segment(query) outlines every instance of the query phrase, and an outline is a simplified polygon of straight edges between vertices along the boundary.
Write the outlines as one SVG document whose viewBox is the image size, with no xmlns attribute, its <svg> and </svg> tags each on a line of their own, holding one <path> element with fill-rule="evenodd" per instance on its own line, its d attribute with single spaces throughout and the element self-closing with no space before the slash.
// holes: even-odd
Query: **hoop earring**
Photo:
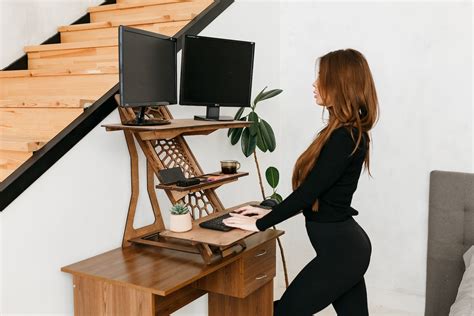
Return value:
<svg viewBox="0 0 474 316">
<path fill-rule="evenodd" d="M 323 106 L 323 110 L 321 115 L 321 119 L 323 124 L 328 122 L 329 120 L 329 118 L 325 120 L 324 117 L 325 112 L 326 108 L 326 106 Z"/>
</svg>

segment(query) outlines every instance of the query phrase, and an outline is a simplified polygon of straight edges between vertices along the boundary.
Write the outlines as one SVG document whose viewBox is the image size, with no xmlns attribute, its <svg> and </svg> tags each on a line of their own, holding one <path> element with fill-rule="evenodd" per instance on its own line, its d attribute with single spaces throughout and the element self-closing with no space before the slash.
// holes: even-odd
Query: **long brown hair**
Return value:
<svg viewBox="0 0 474 316">
<path fill-rule="evenodd" d="M 351 155 L 355 153 L 361 141 L 363 132 L 366 137 L 367 152 L 364 161 L 364 167 L 370 175 L 370 159 L 369 155 L 370 143 L 369 132 L 378 119 L 379 108 L 376 90 L 369 66 L 363 54 L 353 49 L 346 49 L 330 52 L 316 60 L 319 62 L 318 89 L 324 104 L 329 112 L 329 118 L 326 125 L 316 136 L 310 145 L 299 157 L 294 166 L 292 178 L 292 189 L 296 189 L 306 177 L 317 161 L 322 148 L 329 138 L 334 130 L 342 126 L 347 126 L 354 141 L 354 135 L 351 127 L 357 127 L 358 131 L 357 140 L 353 151 Z M 312 205 L 313 212 L 318 210 L 318 199 Z"/>
</svg>

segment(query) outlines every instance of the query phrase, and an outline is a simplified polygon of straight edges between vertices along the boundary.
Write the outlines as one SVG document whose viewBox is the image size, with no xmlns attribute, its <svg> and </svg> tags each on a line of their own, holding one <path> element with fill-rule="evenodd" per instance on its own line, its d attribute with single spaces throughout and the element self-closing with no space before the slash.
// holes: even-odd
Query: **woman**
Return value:
<svg viewBox="0 0 474 316">
<path fill-rule="evenodd" d="M 279 204 L 268 210 L 247 205 L 235 210 L 231 217 L 224 220 L 225 225 L 253 231 L 262 231 L 303 211 L 307 233 L 317 256 L 307 264 L 291 283 L 282 296 L 274 305 L 274 315 L 295 316 L 303 316 L 312 315 L 332 304 L 339 316 L 348 316 L 368 315 L 368 306 L 364 275 L 368 267 L 372 249 L 369 237 L 353 218 L 359 212 L 350 206 L 353 194 L 356 190 L 363 163 L 370 176 L 369 157 L 370 132 L 378 117 L 378 103 L 376 91 L 368 63 L 361 53 L 352 49 L 346 49 L 331 52 L 317 59 L 317 78 L 313 84 L 315 101 L 329 111 L 329 118 L 327 124 L 316 136 L 309 146 L 296 161 L 292 176 L 292 184 L 293 192 Z"/>
</svg>

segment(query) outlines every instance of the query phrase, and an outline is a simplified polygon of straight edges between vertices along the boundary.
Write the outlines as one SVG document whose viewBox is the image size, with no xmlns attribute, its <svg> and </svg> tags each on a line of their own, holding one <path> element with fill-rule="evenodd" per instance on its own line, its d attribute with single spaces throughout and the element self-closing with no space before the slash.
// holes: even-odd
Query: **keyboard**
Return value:
<svg viewBox="0 0 474 316">
<path fill-rule="evenodd" d="M 226 232 L 231 230 L 235 228 L 234 227 L 230 227 L 225 225 L 222 221 L 226 218 L 230 217 L 232 216 L 228 213 L 222 215 L 206 221 L 200 223 L 199 226 L 203 228 L 211 229 L 215 230 L 224 231 Z"/>
<path fill-rule="evenodd" d="M 227 213 L 220 216 L 214 218 L 207 221 L 201 222 L 199 225 L 200 227 L 205 228 L 222 231 L 226 232 L 231 230 L 235 228 L 233 227 L 229 227 L 222 223 L 222 221 L 226 218 L 230 217 L 232 216 L 228 213 Z M 266 209 L 272 209 L 272 205 L 278 204 L 273 200 L 266 200 L 258 204 L 250 204 L 251 206 L 258 207 Z"/>
</svg>

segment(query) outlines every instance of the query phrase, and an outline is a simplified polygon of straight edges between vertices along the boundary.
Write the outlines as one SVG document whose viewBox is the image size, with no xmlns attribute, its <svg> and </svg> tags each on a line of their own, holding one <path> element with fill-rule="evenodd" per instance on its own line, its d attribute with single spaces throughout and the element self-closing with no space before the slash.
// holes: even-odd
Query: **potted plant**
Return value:
<svg viewBox="0 0 474 316">
<path fill-rule="evenodd" d="M 192 229 L 192 218 L 190 213 L 188 207 L 181 203 L 177 203 L 171 207 L 170 212 L 171 212 L 170 217 L 170 230 L 174 232 L 183 232 L 188 231 Z"/>
<path fill-rule="evenodd" d="M 273 152 L 276 147 L 276 138 L 272 126 L 260 115 L 256 111 L 257 104 L 262 101 L 273 98 L 284 91 L 280 89 L 274 89 L 267 91 L 265 86 L 255 98 L 248 114 L 244 116 L 244 111 L 248 108 L 244 107 L 239 108 L 234 117 L 234 120 L 246 121 L 253 122 L 249 127 L 239 128 L 230 128 L 227 135 L 230 139 L 231 144 L 235 145 L 240 141 L 243 154 L 247 157 L 253 154 L 256 166 L 262 198 L 263 199 L 273 199 L 279 203 L 283 200 L 282 196 L 275 191 L 279 181 L 279 173 L 277 168 L 273 166 L 268 167 L 265 173 L 266 179 L 273 192 L 269 197 L 265 193 L 259 162 L 257 156 L 257 148 L 264 153 L 268 151 Z M 288 287 L 289 283 L 285 257 L 282 245 L 279 236 L 277 240 L 282 260 L 286 287 Z"/>
<path fill-rule="evenodd" d="M 272 126 L 260 115 L 256 113 L 257 103 L 273 98 L 284 91 L 280 89 L 274 89 L 267 91 L 265 86 L 255 98 L 248 114 L 244 116 L 245 107 L 241 107 L 234 116 L 234 120 L 246 121 L 253 122 L 249 127 L 239 128 L 230 128 L 227 134 L 232 145 L 236 145 L 240 141 L 243 154 L 247 157 L 253 154 L 257 170 L 262 197 L 264 199 L 270 198 L 274 199 L 278 202 L 282 202 L 282 197 L 275 191 L 279 177 L 277 168 L 272 166 L 267 169 L 265 173 L 268 182 L 274 191 L 271 196 L 267 197 L 265 193 L 260 169 L 260 165 L 257 156 L 257 148 L 264 153 L 268 151 L 273 152 L 276 147 L 276 138 Z"/>
</svg>

